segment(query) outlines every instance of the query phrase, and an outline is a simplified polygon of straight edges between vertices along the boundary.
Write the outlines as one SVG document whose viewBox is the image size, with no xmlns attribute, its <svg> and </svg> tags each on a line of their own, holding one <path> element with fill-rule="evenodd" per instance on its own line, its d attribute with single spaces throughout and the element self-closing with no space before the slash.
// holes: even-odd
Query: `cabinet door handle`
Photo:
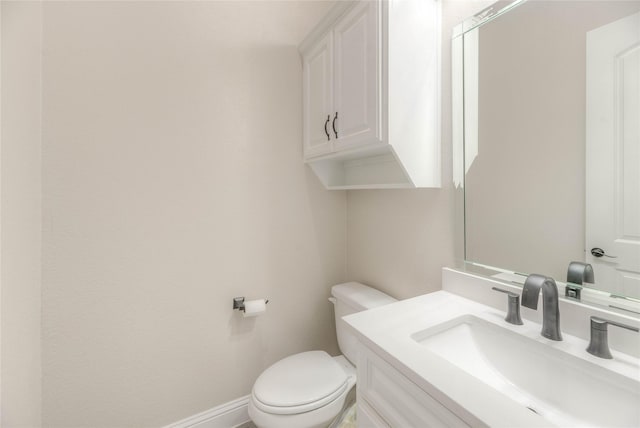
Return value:
<svg viewBox="0 0 640 428">
<path fill-rule="evenodd" d="M 327 140 L 330 141 L 330 135 L 327 129 L 327 126 L 330 120 L 330 115 L 328 115 L 327 119 L 324 126 L 325 133 L 327 137 Z"/>
<path fill-rule="evenodd" d="M 336 112 L 335 116 L 332 123 L 333 132 L 334 132 L 336 140 L 338 138 L 338 134 L 336 128 L 336 121 L 338 116 L 338 112 Z"/>
</svg>

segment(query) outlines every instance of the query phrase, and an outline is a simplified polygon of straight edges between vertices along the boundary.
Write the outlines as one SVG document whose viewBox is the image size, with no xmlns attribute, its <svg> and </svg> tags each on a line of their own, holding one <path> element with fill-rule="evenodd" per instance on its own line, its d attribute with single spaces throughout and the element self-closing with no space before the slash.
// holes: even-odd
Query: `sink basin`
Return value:
<svg viewBox="0 0 640 428">
<path fill-rule="evenodd" d="M 547 342 L 533 339 L 472 315 L 464 315 L 412 334 L 411 338 L 432 353 L 502 393 L 523 406 L 538 414 L 554 425 L 569 427 L 603 426 L 610 427 L 640 427 L 640 373 L 633 379 L 611 371 L 599 365 L 554 348 Z"/>
</svg>

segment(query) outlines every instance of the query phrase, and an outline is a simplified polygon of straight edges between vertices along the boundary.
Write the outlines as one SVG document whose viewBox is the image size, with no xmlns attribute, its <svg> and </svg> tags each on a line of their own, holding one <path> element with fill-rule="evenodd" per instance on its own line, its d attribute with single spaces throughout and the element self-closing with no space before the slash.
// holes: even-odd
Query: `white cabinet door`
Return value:
<svg viewBox="0 0 640 428">
<path fill-rule="evenodd" d="M 334 98 L 334 110 L 331 122 L 332 138 L 337 138 L 333 146 L 336 151 L 366 144 L 380 142 L 380 51 L 380 38 L 378 21 L 380 13 L 380 2 L 365 1 L 358 4 L 342 18 L 338 22 L 334 28 L 335 65 Z"/>
<path fill-rule="evenodd" d="M 392 427 L 462 428 L 471 426 L 414 383 L 360 342 L 359 347 L 357 370 L 357 392 L 358 412 L 361 407 L 374 409 L 370 414 L 379 415 L 378 419 L 373 419 L 371 415 L 366 419 L 367 423 L 373 423 L 373 427 L 382 427 L 381 418 Z"/>
<path fill-rule="evenodd" d="M 328 153 L 332 151 L 332 143 L 334 139 L 331 128 L 334 110 L 333 105 L 333 39 L 332 34 L 328 33 L 307 53 L 303 57 L 303 100 L 304 108 L 303 129 L 304 153 L 305 158 Z"/>
</svg>

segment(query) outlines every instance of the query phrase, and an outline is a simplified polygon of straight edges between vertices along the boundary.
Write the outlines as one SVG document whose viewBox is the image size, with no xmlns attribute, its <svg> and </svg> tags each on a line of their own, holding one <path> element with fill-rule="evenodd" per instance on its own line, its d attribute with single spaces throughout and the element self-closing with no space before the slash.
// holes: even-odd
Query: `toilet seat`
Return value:
<svg viewBox="0 0 640 428">
<path fill-rule="evenodd" d="M 256 408 L 267 413 L 277 415 L 293 415 L 312 411 L 320 408 L 332 402 L 342 395 L 350 386 L 350 379 L 346 372 L 333 358 L 323 351 L 311 351 L 293 355 L 277 362 L 262 373 L 255 383 L 252 393 L 252 400 Z"/>
</svg>

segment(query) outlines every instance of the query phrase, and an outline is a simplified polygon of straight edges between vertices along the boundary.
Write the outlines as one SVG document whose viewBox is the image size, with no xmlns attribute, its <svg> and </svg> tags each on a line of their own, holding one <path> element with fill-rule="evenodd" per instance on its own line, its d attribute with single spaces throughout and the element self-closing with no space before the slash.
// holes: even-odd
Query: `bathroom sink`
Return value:
<svg viewBox="0 0 640 428">
<path fill-rule="evenodd" d="M 559 426 L 628 426 L 640 427 L 640 372 L 634 379 L 609 370 L 584 358 L 580 358 L 555 348 L 546 341 L 536 340 L 472 315 L 463 315 L 412 334 L 411 339 L 423 346 L 431 353 L 444 360 L 443 364 L 451 364 L 544 418 L 552 424 Z"/>
</svg>

